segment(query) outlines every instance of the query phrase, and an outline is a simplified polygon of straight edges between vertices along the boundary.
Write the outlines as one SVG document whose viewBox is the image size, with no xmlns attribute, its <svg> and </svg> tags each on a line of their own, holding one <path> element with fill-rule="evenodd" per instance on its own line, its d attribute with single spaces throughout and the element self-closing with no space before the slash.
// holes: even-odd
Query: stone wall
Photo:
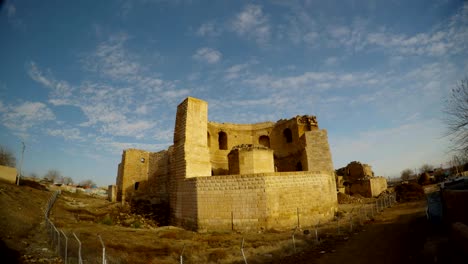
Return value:
<svg viewBox="0 0 468 264">
<path fill-rule="evenodd" d="M 189 97 L 180 104 L 177 109 L 176 121 L 174 133 L 174 143 L 171 160 L 171 174 L 169 196 L 170 200 L 171 220 L 177 225 L 185 225 L 190 226 L 189 220 L 193 218 L 190 210 L 196 210 L 196 205 L 194 208 L 186 207 L 187 204 L 191 205 L 193 198 L 193 194 L 190 187 L 186 186 L 185 179 L 195 177 L 211 175 L 211 166 L 208 146 L 207 129 L 208 107 L 206 102 L 198 99 Z"/>
<path fill-rule="evenodd" d="M 319 220 L 324 221 L 332 219 L 337 206 L 336 187 L 330 150 L 326 130 L 319 130 L 314 116 L 298 116 L 291 119 L 247 125 L 208 122 L 208 104 L 204 101 L 189 97 L 177 107 L 174 135 L 174 144 L 169 149 L 155 153 L 141 150 L 129 149 L 124 151 L 117 175 L 117 199 L 128 201 L 140 199 L 150 200 L 152 204 L 166 204 L 171 216 L 167 219 L 169 224 L 196 230 L 256 230 L 277 228 L 282 229 L 289 229 L 298 225 L 309 226 L 316 224 Z M 234 146 L 242 144 L 259 145 L 264 147 L 252 149 L 238 149 L 230 162 L 228 155 Z M 230 163 L 232 167 L 230 176 Z"/>
<path fill-rule="evenodd" d="M 328 142 L 327 130 L 314 130 L 312 131 L 305 132 L 301 139 L 304 146 L 304 150 L 302 158 L 304 166 L 305 166 L 304 171 L 321 171 L 334 174 L 333 161 L 332 163 L 331 151 Z"/>
<path fill-rule="evenodd" d="M 1 181 L 13 184 L 16 184 L 17 174 L 18 174 L 16 169 L 17 168 L 0 165 L 0 179 Z"/>
<path fill-rule="evenodd" d="M 387 189 L 387 180 L 383 177 L 371 177 L 373 178 L 363 179 L 357 180 L 352 182 L 349 186 L 348 193 L 353 194 L 359 194 L 365 197 L 376 197 L 381 194 L 381 193 Z"/>
<path fill-rule="evenodd" d="M 298 225 L 303 226 L 312 226 L 320 221 L 324 222 L 332 219 L 337 208 L 336 187 L 334 177 L 328 174 L 319 172 L 283 172 L 279 173 L 266 173 L 243 175 L 234 175 L 211 177 L 199 177 L 186 180 L 184 191 L 179 194 L 187 196 L 191 199 L 186 199 L 186 203 L 181 204 L 186 214 L 182 221 L 188 229 L 196 226 L 199 231 L 216 230 L 252 231 L 274 229 L 291 229 Z"/>
<path fill-rule="evenodd" d="M 118 177 L 117 186 L 118 195 L 121 195 L 119 200 L 123 201 L 130 200 L 133 195 L 138 192 L 142 193 L 146 192 L 148 183 L 148 172 L 150 160 L 150 152 L 145 151 L 136 149 L 128 149 L 123 152 L 122 157 L 122 161 L 119 167 L 119 172 L 120 177 Z"/>
<path fill-rule="evenodd" d="M 228 155 L 229 165 L 229 172 L 231 175 L 238 174 L 249 174 L 260 173 L 273 172 L 275 171 L 274 167 L 273 150 L 263 146 L 259 145 L 247 144 L 249 145 L 241 145 L 234 147 Z"/>
</svg>

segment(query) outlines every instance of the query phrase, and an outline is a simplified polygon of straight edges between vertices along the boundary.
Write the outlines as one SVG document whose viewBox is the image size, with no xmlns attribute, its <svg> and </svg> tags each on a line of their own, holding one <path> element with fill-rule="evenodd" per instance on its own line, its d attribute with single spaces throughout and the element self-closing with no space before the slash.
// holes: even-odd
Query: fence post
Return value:
<svg viewBox="0 0 468 264">
<path fill-rule="evenodd" d="M 297 208 L 297 228 L 300 228 L 300 215 L 299 208 Z"/>
<path fill-rule="evenodd" d="M 244 238 L 242 238 L 241 247 L 241 251 L 245 264 L 248 264 L 245 256 L 243 248 L 244 246 Z"/>
<path fill-rule="evenodd" d="M 53 227 L 55 230 L 57 235 L 58 241 L 57 247 L 56 250 L 59 255 L 60 253 L 60 233 L 55 226 L 54 224 Z M 55 238 L 55 235 L 54 236 Z"/>
<path fill-rule="evenodd" d="M 293 232 L 292 234 L 293 248 L 295 253 L 296 253 L 295 238 L 295 233 L 297 229 L 297 227 L 296 227 Z"/>
<path fill-rule="evenodd" d="M 184 243 L 183 248 L 183 249 L 180 255 L 180 264 L 183 264 L 183 254 L 186 246 Z"/>
<path fill-rule="evenodd" d="M 105 264 L 107 263 L 106 258 L 105 247 L 101 236 L 98 233 L 98 236 L 102 246 L 102 263 Z"/>
<path fill-rule="evenodd" d="M 81 256 L 81 243 L 80 241 L 74 232 L 73 233 L 74 237 L 75 237 L 79 244 L 78 255 L 78 262 L 79 260 L 78 264 L 83 264 Z"/>
<path fill-rule="evenodd" d="M 68 243 L 68 239 L 64 232 L 61 229 L 60 232 L 64 235 L 65 239 L 65 252 L 64 259 L 64 263 L 67 264 L 67 255 L 68 249 L 67 251 Z"/>
</svg>

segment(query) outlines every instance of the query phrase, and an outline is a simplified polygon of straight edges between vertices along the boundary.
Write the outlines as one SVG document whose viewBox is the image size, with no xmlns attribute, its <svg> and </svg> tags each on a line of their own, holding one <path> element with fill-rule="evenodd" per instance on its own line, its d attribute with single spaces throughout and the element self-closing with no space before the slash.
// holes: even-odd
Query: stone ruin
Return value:
<svg viewBox="0 0 468 264">
<path fill-rule="evenodd" d="M 336 183 L 338 192 L 344 193 L 352 195 L 357 194 L 361 195 L 365 197 L 378 197 L 381 193 L 387 189 L 387 180 L 383 177 L 375 177 L 370 165 L 361 163 L 357 161 L 353 161 L 345 167 L 336 170 Z"/>
<path fill-rule="evenodd" d="M 133 149 L 127 149 L 123 151 L 121 162 L 118 166 L 116 186 L 110 186 L 110 199 L 125 202 L 144 200 L 154 205 L 168 208 L 168 224 L 199 231 L 256 231 L 274 229 L 290 229 L 299 226 L 310 226 L 333 219 L 337 206 L 336 186 L 333 165 L 326 130 L 320 129 L 315 116 L 297 116 L 287 120 L 250 124 L 217 123 L 208 121 L 208 103 L 202 100 L 188 97 L 178 106 L 175 124 L 173 145 L 166 150 L 155 152 Z"/>
</svg>

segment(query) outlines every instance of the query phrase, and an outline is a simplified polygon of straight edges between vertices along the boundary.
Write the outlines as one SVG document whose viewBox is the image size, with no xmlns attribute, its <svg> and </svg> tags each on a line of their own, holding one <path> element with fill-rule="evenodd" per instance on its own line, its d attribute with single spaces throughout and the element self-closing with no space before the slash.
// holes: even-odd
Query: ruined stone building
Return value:
<svg viewBox="0 0 468 264">
<path fill-rule="evenodd" d="M 383 177 L 375 177 L 371 166 L 367 164 L 361 163 L 357 161 L 351 162 L 345 167 L 336 170 L 336 182 L 338 190 L 343 193 L 352 194 L 359 194 L 365 197 L 375 197 L 387 189 L 387 180 Z"/>
<path fill-rule="evenodd" d="M 297 116 L 287 120 L 250 124 L 217 123 L 208 121 L 208 103 L 199 99 L 188 97 L 177 107 L 173 144 L 166 150 L 155 152 L 133 149 L 124 150 L 121 162 L 118 167 L 117 185 L 114 189 L 117 200 L 130 202 L 139 199 L 144 199 L 156 205 L 165 206 L 169 209 L 169 224 L 200 231 L 215 230 L 229 230 L 244 231 L 248 230 L 289 229 L 298 225 L 309 226 L 332 219 L 337 207 L 336 187 L 331 154 L 326 130 L 319 129 L 315 116 Z"/>
</svg>

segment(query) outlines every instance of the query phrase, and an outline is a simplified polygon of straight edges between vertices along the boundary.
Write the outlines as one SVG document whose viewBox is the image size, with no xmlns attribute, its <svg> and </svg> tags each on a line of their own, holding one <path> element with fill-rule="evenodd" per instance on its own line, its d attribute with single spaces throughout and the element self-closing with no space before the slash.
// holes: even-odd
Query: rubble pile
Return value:
<svg viewBox="0 0 468 264">
<path fill-rule="evenodd" d="M 342 193 L 338 193 L 338 203 L 341 204 L 347 204 L 362 203 L 363 199 L 355 196 L 353 196 L 346 194 Z"/>
</svg>

